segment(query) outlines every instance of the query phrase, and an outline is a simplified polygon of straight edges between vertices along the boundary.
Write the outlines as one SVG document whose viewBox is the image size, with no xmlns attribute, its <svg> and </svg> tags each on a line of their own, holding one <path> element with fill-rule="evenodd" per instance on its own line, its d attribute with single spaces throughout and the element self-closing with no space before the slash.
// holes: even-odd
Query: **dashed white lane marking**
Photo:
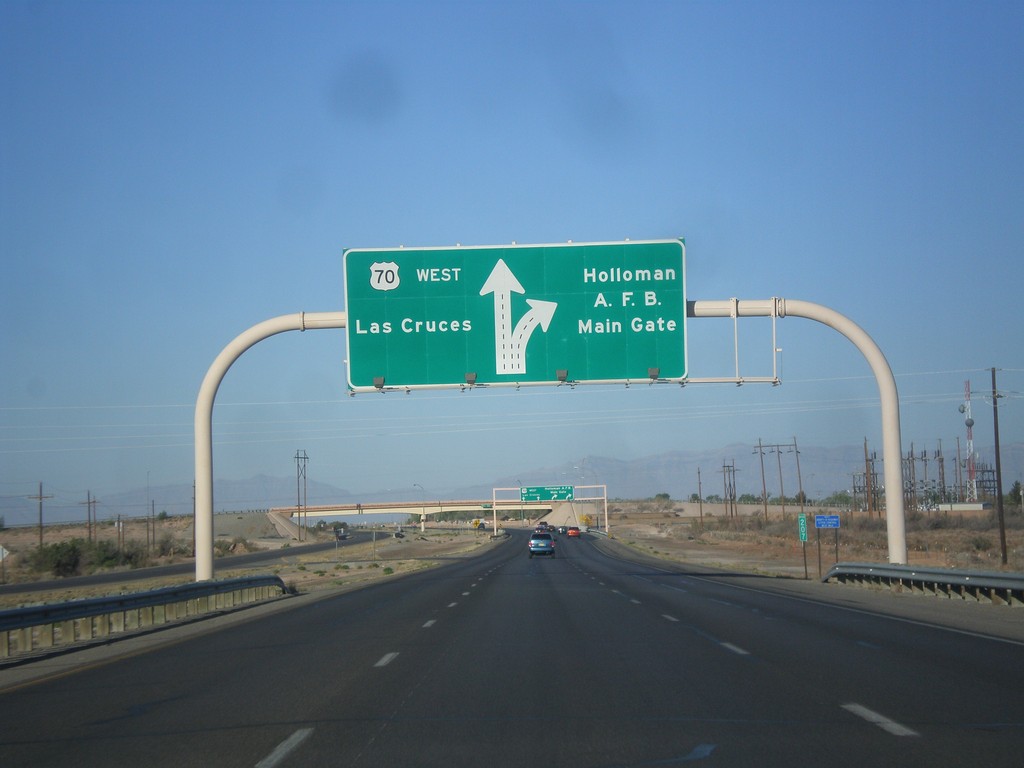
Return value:
<svg viewBox="0 0 1024 768">
<path fill-rule="evenodd" d="M 391 652 L 386 654 L 373 665 L 376 667 L 383 667 L 389 664 L 399 655 L 398 652 Z"/>
<path fill-rule="evenodd" d="M 436 622 L 436 620 L 429 620 L 423 624 L 421 628 L 429 628 L 433 626 Z"/>
<path fill-rule="evenodd" d="M 859 704 L 854 703 L 842 704 L 842 708 L 896 736 L 920 736 L 917 732 L 905 726 Z"/>
<path fill-rule="evenodd" d="M 631 602 L 638 605 L 642 602 L 634 598 L 631 598 Z"/>
<path fill-rule="evenodd" d="M 679 619 L 670 615 L 664 614 L 662 614 L 662 617 L 671 622 L 677 622 L 680 620 Z"/>
<path fill-rule="evenodd" d="M 304 728 L 296 731 L 287 739 L 280 744 L 268 755 L 256 764 L 256 768 L 273 768 L 279 764 L 296 748 L 313 733 L 313 728 Z"/>
<path fill-rule="evenodd" d="M 462 593 L 462 596 L 466 596 L 470 595 L 470 592 L 467 591 Z"/>
<path fill-rule="evenodd" d="M 749 655 L 748 651 L 733 644 L 725 642 L 721 642 L 721 646 L 739 655 Z"/>
<path fill-rule="evenodd" d="M 684 593 L 688 593 L 689 591 L 688 589 L 680 587 L 673 585 L 665 584 L 660 585 L 667 589 L 678 591 Z"/>
<path fill-rule="evenodd" d="M 453 602 L 447 605 L 448 608 L 452 608 L 456 606 L 457 606 L 458 603 L 457 602 Z"/>
</svg>

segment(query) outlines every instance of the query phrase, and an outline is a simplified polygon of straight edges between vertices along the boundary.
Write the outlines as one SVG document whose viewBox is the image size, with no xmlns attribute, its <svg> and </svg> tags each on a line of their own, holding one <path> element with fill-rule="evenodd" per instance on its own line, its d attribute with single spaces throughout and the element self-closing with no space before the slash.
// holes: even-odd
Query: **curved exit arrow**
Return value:
<svg viewBox="0 0 1024 768">
<path fill-rule="evenodd" d="M 499 259 L 480 291 L 480 296 L 494 293 L 495 342 L 496 370 L 498 374 L 525 373 L 525 348 L 535 328 L 539 325 L 546 331 L 557 306 L 555 302 L 526 299 L 530 308 L 512 329 L 511 292 L 526 293 L 503 259 Z"/>
<path fill-rule="evenodd" d="M 525 373 L 526 369 L 525 360 L 525 349 L 533 332 L 539 324 L 546 333 L 558 303 L 546 301 L 526 299 L 527 304 L 531 307 L 518 322 L 512 334 L 511 357 L 511 365 L 513 369 L 505 372 L 510 373 Z"/>
</svg>

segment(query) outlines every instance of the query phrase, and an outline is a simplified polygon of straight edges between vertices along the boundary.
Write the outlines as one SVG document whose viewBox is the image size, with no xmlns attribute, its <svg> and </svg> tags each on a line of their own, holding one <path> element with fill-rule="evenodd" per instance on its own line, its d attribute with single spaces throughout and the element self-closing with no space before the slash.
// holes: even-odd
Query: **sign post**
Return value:
<svg viewBox="0 0 1024 768">
<path fill-rule="evenodd" d="M 685 248 L 682 239 L 601 243 L 438 248 L 352 249 L 344 253 L 349 388 L 355 392 L 447 387 L 634 382 L 638 381 L 681 382 L 687 377 L 686 347 Z"/>
<path fill-rule="evenodd" d="M 815 525 L 817 533 L 818 554 L 819 566 L 819 579 L 822 575 L 821 556 L 820 531 L 822 528 L 835 530 L 835 562 L 838 562 L 838 534 L 840 526 L 840 515 L 815 515 Z"/>
</svg>

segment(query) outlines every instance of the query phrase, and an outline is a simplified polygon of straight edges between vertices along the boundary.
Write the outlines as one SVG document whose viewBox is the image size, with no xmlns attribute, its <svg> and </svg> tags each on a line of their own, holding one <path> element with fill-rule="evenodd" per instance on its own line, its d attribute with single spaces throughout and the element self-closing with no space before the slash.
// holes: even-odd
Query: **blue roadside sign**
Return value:
<svg viewBox="0 0 1024 768">
<path fill-rule="evenodd" d="M 836 529 L 840 528 L 840 515 L 815 515 L 815 527 L 819 529 L 823 528 L 830 529 Z"/>
</svg>

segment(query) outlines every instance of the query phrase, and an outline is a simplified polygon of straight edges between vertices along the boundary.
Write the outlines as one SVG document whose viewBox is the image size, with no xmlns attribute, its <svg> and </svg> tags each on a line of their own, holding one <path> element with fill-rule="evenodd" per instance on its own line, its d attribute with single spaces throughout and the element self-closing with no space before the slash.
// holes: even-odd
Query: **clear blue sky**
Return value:
<svg viewBox="0 0 1024 768">
<path fill-rule="evenodd" d="M 192 412 L 201 378 L 220 350 L 242 330 L 282 313 L 344 310 L 343 248 L 686 238 L 688 299 L 790 297 L 824 304 L 856 320 L 883 348 L 900 386 L 904 444 L 955 453 L 965 379 L 973 382 L 976 445 L 992 445 L 989 366 L 1000 368 L 1002 443 L 1024 442 L 1024 251 L 1024 4 L 1017 2 L 56 2 L 5 2 L 0 12 L 0 498 L 45 492 L 69 503 L 130 488 L 192 482 Z M 600 387 L 347 396 L 343 331 L 284 334 L 257 345 L 230 370 L 215 409 L 215 477 L 294 476 L 296 449 L 309 452 L 308 476 L 353 490 L 435 491 L 595 455 L 631 458 L 668 451 L 799 439 L 801 447 L 881 443 L 877 391 L 865 361 L 844 338 L 810 321 L 787 317 L 777 325 L 783 386 Z M 734 372 L 730 321 L 690 320 L 689 374 L 707 378 Z M 771 374 L 770 322 L 740 322 L 742 374 Z"/>
</svg>

